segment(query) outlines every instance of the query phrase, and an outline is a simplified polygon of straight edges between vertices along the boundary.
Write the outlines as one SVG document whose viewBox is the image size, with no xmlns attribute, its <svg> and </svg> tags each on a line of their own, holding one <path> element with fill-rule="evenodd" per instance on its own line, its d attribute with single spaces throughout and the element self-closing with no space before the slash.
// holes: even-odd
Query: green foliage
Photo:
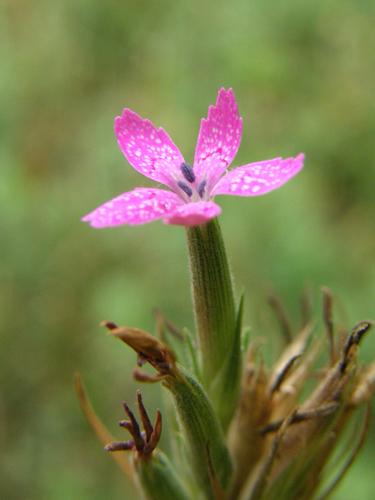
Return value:
<svg viewBox="0 0 375 500">
<path fill-rule="evenodd" d="M 188 496 L 168 459 L 162 452 L 158 451 L 148 460 L 142 460 L 136 461 L 135 466 L 138 474 L 139 480 L 143 490 L 147 495 L 150 500 L 188 500 Z"/>
<path fill-rule="evenodd" d="M 222 491 L 228 488 L 232 470 L 232 464 L 219 421 L 210 402 L 201 385 L 186 371 L 181 370 L 181 376 L 177 378 L 171 377 L 166 378 L 164 384 L 171 391 L 179 418 L 183 429 L 186 440 L 185 444 L 193 472 L 200 488 L 204 493 L 204 498 L 211 499 L 215 498 L 213 484 L 217 482 Z"/>
</svg>

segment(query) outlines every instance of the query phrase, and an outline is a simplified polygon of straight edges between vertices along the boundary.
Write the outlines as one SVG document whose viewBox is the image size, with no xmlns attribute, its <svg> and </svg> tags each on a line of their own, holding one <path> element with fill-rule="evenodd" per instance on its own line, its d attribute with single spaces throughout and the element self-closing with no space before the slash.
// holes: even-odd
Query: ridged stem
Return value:
<svg viewBox="0 0 375 500">
<path fill-rule="evenodd" d="M 187 233 L 192 285 L 192 292 L 195 314 L 195 318 L 201 356 L 205 385 L 219 372 L 228 354 L 232 349 L 233 339 L 235 335 L 236 321 L 235 306 L 231 276 L 220 228 L 216 218 L 206 224 L 187 228 Z"/>
<path fill-rule="evenodd" d="M 188 228 L 187 233 L 190 262 L 193 300 L 203 380 L 203 384 L 210 398 L 224 431 L 226 431 L 232 417 L 237 399 L 239 390 L 241 366 L 240 340 L 242 320 L 242 298 L 236 312 L 231 275 L 222 236 L 217 218 L 204 225 Z"/>
</svg>

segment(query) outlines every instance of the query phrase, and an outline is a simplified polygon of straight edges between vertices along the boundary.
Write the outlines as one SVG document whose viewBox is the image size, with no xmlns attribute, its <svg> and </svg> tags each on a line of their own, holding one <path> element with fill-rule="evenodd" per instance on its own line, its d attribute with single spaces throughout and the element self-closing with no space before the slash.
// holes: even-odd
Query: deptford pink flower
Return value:
<svg viewBox="0 0 375 500">
<path fill-rule="evenodd" d="M 221 88 L 218 93 L 216 104 L 209 107 L 207 119 L 202 119 L 196 147 L 193 165 L 188 164 L 169 136 L 162 128 L 158 128 L 129 109 L 124 109 L 122 116 L 116 117 L 114 129 L 119 146 L 129 163 L 143 175 L 167 187 L 167 189 L 151 188 L 138 188 L 122 194 L 100 206 L 81 219 L 98 228 L 127 224 L 131 225 L 142 224 L 161 219 L 166 223 L 192 226 L 204 223 L 220 214 L 221 209 L 212 199 L 217 195 L 257 196 L 265 194 L 283 185 L 303 168 L 304 154 L 284 159 L 280 157 L 269 160 L 246 164 L 229 171 L 227 170 L 239 149 L 242 133 L 242 119 L 239 114 L 233 90 Z"/>
</svg>

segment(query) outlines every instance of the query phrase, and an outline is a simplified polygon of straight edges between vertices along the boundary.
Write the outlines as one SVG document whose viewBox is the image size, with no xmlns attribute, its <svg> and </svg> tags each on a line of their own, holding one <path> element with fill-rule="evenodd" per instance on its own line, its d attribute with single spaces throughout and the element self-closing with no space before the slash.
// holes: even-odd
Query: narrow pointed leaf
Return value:
<svg viewBox="0 0 375 500">
<path fill-rule="evenodd" d="M 89 399 L 81 377 L 79 373 L 75 373 L 75 389 L 82 410 L 89 424 L 94 431 L 101 443 L 104 445 L 114 441 L 113 437 L 99 418 L 96 413 Z M 112 457 L 117 463 L 125 475 L 132 481 L 134 480 L 134 471 L 132 466 L 125 455 L 115 453 L 111 455 Z"/>
<path fill-rule="evenodd" d="M 210 402 L 201 385 L 190 375 L 181 369 L 178 376 L 169 376 L 164 379 L 163 384 L 172 393 L 185 438 L 191 465 L 197 481 L 207 498 L 214 498 L 214 493 L 212 485 L 212 477 L 216 477 L 221 487 L 224 491 L 228 485 L 232 468 L 229 453 L 225 443 L 221 427 Z"/>
<path fill-rule="evenodd" d="M 241 369 L 242 365 L 241 358 L 241 338 L 244 298 L 242 294 L 239 304 L 237 313 L 235 333 L 233 339 L 232 349 L 228 352 L 222 368 L 212 384 L 211 393 L 215 407 L 217 408 L 218 414 L 225 432 L 229 425 L 235 410 L 240 387 Z"/>
</svg>

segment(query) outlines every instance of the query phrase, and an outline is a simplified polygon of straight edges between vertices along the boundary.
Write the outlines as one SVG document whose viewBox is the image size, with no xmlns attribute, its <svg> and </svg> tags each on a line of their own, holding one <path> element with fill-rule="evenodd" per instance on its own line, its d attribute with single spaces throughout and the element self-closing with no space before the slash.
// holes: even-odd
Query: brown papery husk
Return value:
<svg viewBox="0 0 375 500">
<path fill-rule="evenodd" d="M 241 386 L 241 391 L 238 408 L 230 428 L 228 436 L 228 443 L 234 462 L 235 469 L 230 492 L 231 490 L 230 498 L 237 498 L 238 493 L 242 485 L 261 457 L 265 449 L 268 437 L 260 434 L 259 429 L 266 424 L 269 418 L 271 410 L 271 401 L 269 397 L 267 389 L 268 385 L 268 380 L 263 363 L 258 367 L 255 360 L 255 347 L 253 344 L 249 349 L 245 368 Z"/>
</svg>

